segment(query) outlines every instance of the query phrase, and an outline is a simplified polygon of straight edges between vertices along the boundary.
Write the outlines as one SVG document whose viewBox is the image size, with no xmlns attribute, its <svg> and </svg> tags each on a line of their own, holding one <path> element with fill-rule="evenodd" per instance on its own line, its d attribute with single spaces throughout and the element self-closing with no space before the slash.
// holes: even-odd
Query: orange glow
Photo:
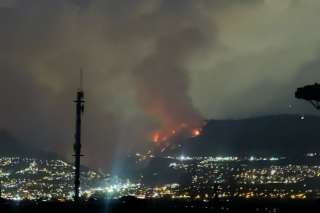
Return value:
<svg viewBox="0 0 320 213">
<path fill-rule="evenodd" d="M 181 139 L 191 137 L 197 137 L 201 135 L 202 133 L 202 129 L 200 128 L 189 128 L 191 127 L 187 124 L 183 123 L 182 124 L 178 126 L 175 128 L 168 129 L 166 130 L 158 130 L 154 131 L 151 135 L 151 139 L 153 143 L 160 144 L 160 143 L 164 145 L 165 143 L 166 142 L 176 138 Z"/>
<path fill-rule="evenodd" d="M 160 135 L 157 131 L 156 133 L 154 133 L 152 137 L 154 138 L 152 138 L 154 143 L 158 143 L 160 139 Z"/>
<path fill-rule="evenodd" d="M 193 129 L 192 132 L 192 136 L 195 137 L 202 135 L 201 134 L 201 130 L 199 129 Z"/>
</svg>

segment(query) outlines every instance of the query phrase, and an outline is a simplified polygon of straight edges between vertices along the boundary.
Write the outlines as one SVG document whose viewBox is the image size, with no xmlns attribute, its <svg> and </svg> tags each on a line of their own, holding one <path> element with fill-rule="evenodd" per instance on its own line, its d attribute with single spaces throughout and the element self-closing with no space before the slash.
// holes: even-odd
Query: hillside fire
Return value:
<svg viewBox="0 0 320 213">
<path fill-rule="evenodd" d="M 192 138 L 197 137 L 201 135 L 202 129 L 200 128 L 193 128 L 187 127 L 189 126 L 185 124 L 181 124 L 179 128 L 174 129 L 165 131 L 154 131 L 151 136 L 151 139 L 153 143 L 157 144 L 162 142 L 166 142 L 173 138 Z"/>
<path fill-rule="evenodd" d="M 197 137 L 201 135 L 201 129 L 200 128 L 196 128 L 192 130 L 192 137 Z"/>
</svg>

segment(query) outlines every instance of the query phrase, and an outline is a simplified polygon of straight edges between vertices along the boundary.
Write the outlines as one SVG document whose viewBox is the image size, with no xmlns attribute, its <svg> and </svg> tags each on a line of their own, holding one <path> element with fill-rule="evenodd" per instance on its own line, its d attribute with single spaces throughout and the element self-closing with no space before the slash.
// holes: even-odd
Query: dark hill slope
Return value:
<svg viewBox="0 0 320 213">
<path fill-rule="evenodd" d="M 181 146 L 173 145 L 174 148 L 169 149 L 167 154 L 178 153 L 182 153 L 190 155 L 226 154 L 249 155 L 288 155 L 292 156 L 308 152 L 320 152 L 320 117 L 314 116 L 305 116 L 303 120 L 299 115 L 274 115 L 247 119 L 235 120 L 209 120 L 203 130 L 203 134 L 199 137 L 180 142 Z"/>
</svg>

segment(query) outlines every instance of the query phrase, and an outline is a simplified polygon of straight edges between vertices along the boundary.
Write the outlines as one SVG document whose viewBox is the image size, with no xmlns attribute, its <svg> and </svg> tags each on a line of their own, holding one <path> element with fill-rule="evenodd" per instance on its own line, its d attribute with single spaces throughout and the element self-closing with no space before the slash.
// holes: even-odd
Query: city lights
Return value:
<svg viewBox="0 0 320 213">
<path fill-rule="evenodd" d="M 97 196 L 102 196 L 108 199 L 118 199 L 125 196 L 133 196 L 139 199 L 157 199 L 164 198 L 208 201 L 216 196 L 220 199 L 228 199 L 234 197 L 249 199 L 257 198 L 266 199 L 296 199 L 319 198 L 320 190 L 308 185 L 307 180 L 320 180 L 320 165 L 308 164 L 289 164 L 286 157 L 264 157 L 252 156 L 248 157 L 228 156 L 218 156 L 194 157 L 182 155 L 178 156 L 157 157 L 150 154 L 135 154 L 136 164 L 142 164 L 152 159 L 168 162 L 167 167 L 171 172 L 192 178 L 188 184 L 178 181 L 152 185 L 144 183 L 142 174 L 139 179 L 125 179 L 114 176 L 104 176 L 92 170 L 83 171 L 81 175 L 82 182 L 81 195 L 86 199 Z M 73 166 L 61 160 L 39 160 L 30 158 L 4 157 L 0 159 L 0 176 L 2 180 L 3 197 L 13 200 L 49 200 L 53 198 L 63 201 L 73 199 Z M 317 157 L 317 154 L 305 154 L 307 158 Z M 158 171 L 157 176 L 161 175 L 161 171 Z"/>
</svg>

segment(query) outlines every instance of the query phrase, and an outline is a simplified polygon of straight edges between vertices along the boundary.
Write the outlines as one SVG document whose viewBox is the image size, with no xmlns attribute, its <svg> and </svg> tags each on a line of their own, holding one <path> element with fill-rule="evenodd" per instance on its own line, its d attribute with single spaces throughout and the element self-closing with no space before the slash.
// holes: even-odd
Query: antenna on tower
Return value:
<svg viewBox="0 0 320 213">
<path fill-rule="evenodd" d="M 75 101 L 76 105 L 76 112 L 75 133 L 75 142 L 73 147 L 74 149 L 74 153 L 75 160 L 74 162 L 75 170 L 74 185 L 75 183 L 74 190 L 74 198 L 75 202 L 79 203 L 80 191 L 80 159 L 83 155 L 81 153 L 81 130 L 82 118 L 84 110 L 84 102 L 85 104 L 84 98 L 83 83 L 83 73 L 81 68 L 80 73 L 80 86 L 77 93 L 77 97 Z"/>
</svg>

